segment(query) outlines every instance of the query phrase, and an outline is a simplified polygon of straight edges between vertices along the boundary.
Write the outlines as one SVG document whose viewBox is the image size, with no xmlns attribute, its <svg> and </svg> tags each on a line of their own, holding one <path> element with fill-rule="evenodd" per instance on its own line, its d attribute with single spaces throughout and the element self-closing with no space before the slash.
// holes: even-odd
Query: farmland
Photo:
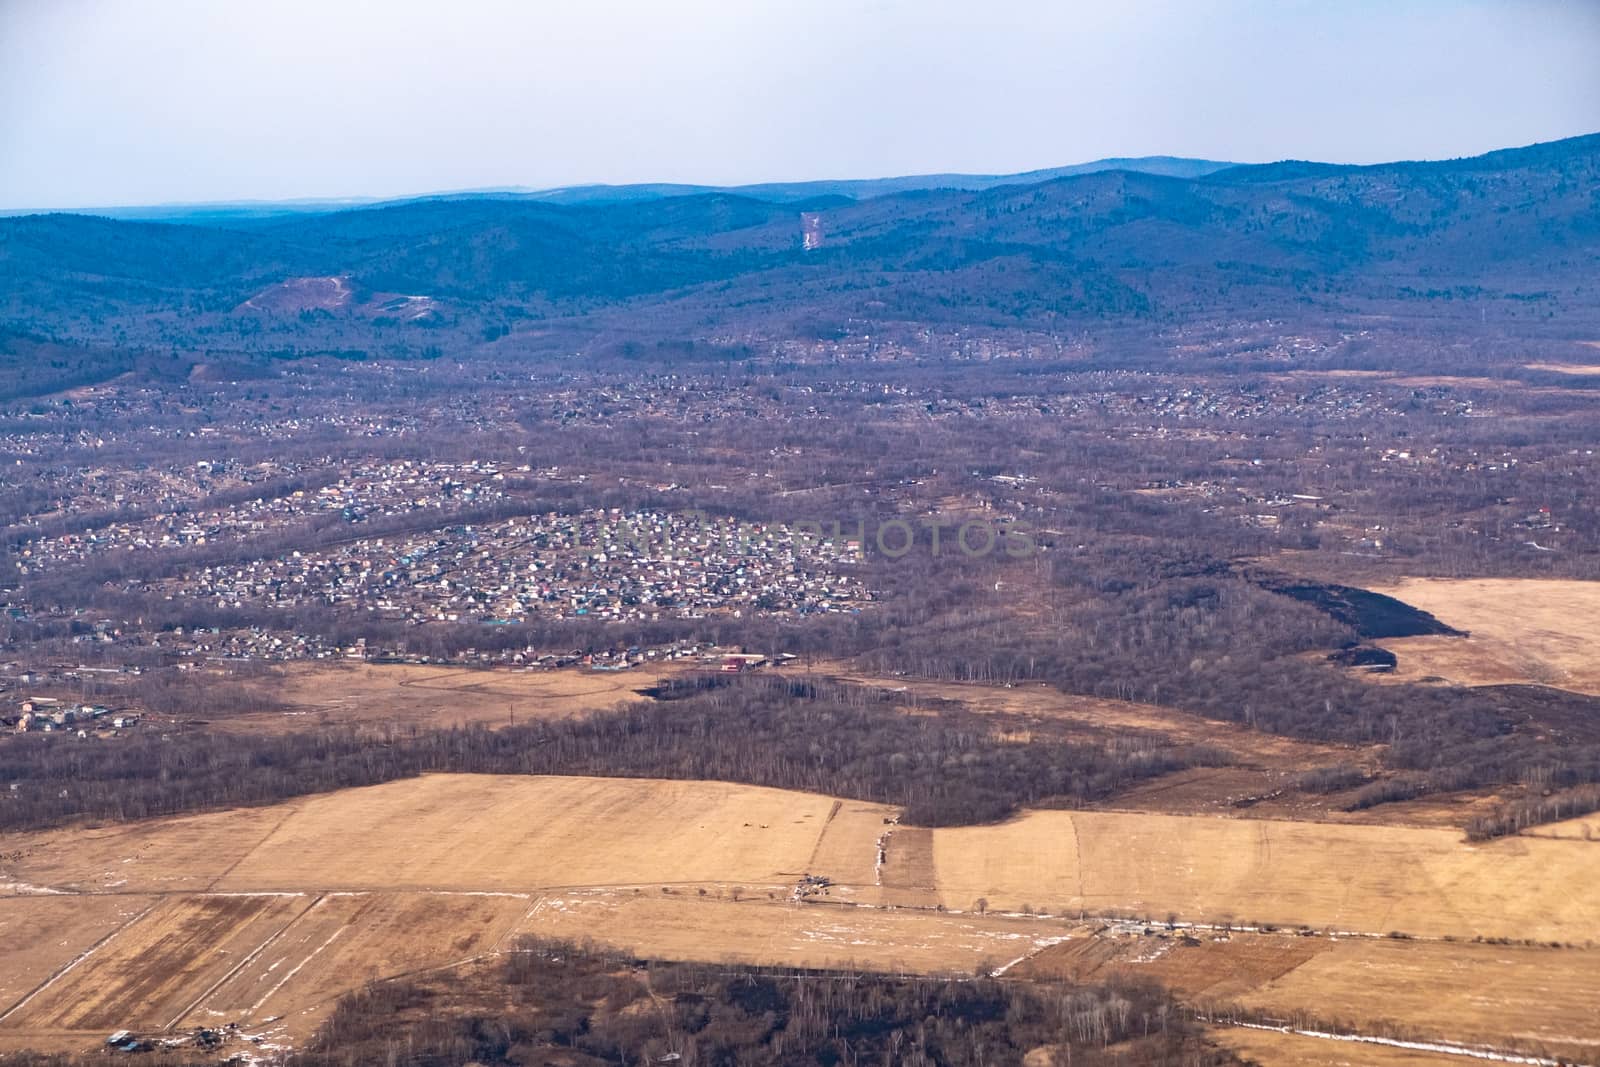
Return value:
<svg viewBox="0 0 1600 1067">
<path fill-rule="evenodd" d="M 1138 928 L 1128 927 L 1096 937 L 1071 939 L 1043 949 L 1015 969 L 1017 976 L 1094 981 L 1113 974 L 1154 978 L 1196 1003 L 1230 1007 L 1268 1019 L 1293 1019 L 1304 1025 L 1389 1037 L 1424 1035 L 1457 1043 L 1535 1048 L 1588 1062 L 1600 1046 L 1600 1025 L 1585 1008 L 1600 977 L 1600 951 L 1463 942 L 1397 940 L 1390 938 L 1331 938 L 1243 932 L 1194 931 L 1192 936 L 1150 936 Z"/>
<path fill-rule="evenodd" d="M 1266 1015 L 1315 1010 L 1376 1032 L 1392 1028 L 1513 1047 L 1587 1048 L 1600 1034 L 1574 1022 L 1600 971 L 1593 949 L 1473 944 L 1475 938 L 1584 945 L 1600 940 L 1600 904 L 1587 892 L 1599 854 L 1588 842 L 1527 836 L 1470 846 L 1451 830 L 1093 811 L 1028 813 L 1000 825 L 929 830 L 899 825 L 894 807 L 715 782 L 557 777 L 430 775 L 255 809 L 4 837 L 0 873 L 14 894 L 0 899 L 0 930 L 30 930 L 0 1005 L 0 1046 L 86 1047 L 112 1028 L 166 1033 L 232 1022 L 267 1042 L 305 1040 L 341 995 L 363 981 L 460 966 L 501 951 L 519 935 L 597 939 L 648 957 L 933 973 L 1004 969 L 1022 976 L 1143 972 L 1202 1004 L 1220 999 Z M 1504 982 L 1527 998 L 1514 1026 L 1476 1009 L 1484 988 Z M 1196 924 L 1192 947 L 1165 923 Z M 1244 926 L 1284 933 L 1219 933 Z"/>
<path fill-rule="evenodd" d="M 6 878 L 68 892 L 287 892 L 380 891 L 523 892 L 555 888 L 712 887 L 787 890 L 806 874 L 820 876 L 855 901 L 968 911 L 981 899 L 995 910 L 1166 916 L 1201 922 L 1245 922 L 1365 933 L 1574 941 L 1600 939 L 1600 901 L 1573 891 L 1592 874 L 1596 854 L 1581 843 L 1529 836 L 1468 845 L 1455 830 L 1120 812 L 1030 812 L 1000 825 L 930 829 L 891 825 L 891 807 L 725 783 L 567 777 L 429 775 L 380 786 L 335 792 L 275 806 L 135 824 L 117 831 L 75 830 L 6 837 Z M 886 832 L 885 861 L 878 871 L 875 841 Z"/>
</svg>

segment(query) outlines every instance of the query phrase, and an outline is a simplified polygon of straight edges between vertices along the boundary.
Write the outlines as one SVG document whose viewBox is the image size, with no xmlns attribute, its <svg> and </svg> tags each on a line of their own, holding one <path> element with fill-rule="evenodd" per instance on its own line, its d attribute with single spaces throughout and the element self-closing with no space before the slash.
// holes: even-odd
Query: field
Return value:
<svg viewBox="0 0 1600 1067">
<path fill-rule="evenodd" d="M 7 1017 L 7 1022 L 25 1031 L 38 1028 L 109 1033 L 122 1027 L 159 1030 L 178 1025 L 217 984 L 227 981 L 237 965 L 277 937 L 305 912 L 308 900 L 298 896 L 203 895 L 165 898 L 132 921 L 75 967 L 70 981 L 49 983 Z"/>
<path fill-rule="evenodd" d="M 1054 912 L 1083 910 L 1164 918 L 1170 913 L 1187 920 L 1297 926 L 1375 934 L 1397 931 L 1419 936 L 1504 937 L 1580 943 L 1600 938 L 1600 901 L 1581 889 L 1596 871 L 1600 853 L 1566 842 L 1517 837 L 1469 846 L 1453 830 L 1102 812 L 1033 812 L 999 826 L 927 831 L 935 880 L 937 900 L 951 908 L 972 908 L 979 899 L 996 908 L 1018 909 L 1027 904 Z"/>
<path fill-rule="evenodd" d="M 839 968 L 861 968 L 898 973 L 959 974 L 996 970 L 1067 937 L 1089 936 L 1082 923 L 1009 915 L 947 915 L 921 910 L 839 906 L 818 902 L 797 906 L 781 893 L 776 900 L 763 894 L 734 901 L 728 892 L 712 891 L 702 898 L 696 890 L 665 893 L 640 890 L 621 894 L 604 890 L 545 895 L 520 928 L 521 932 L 560 938 L 592 937 L 655 958 Z"/>
<path fill-rule="evenodd" d="M 1600 365 L 1594 364 L 1586 364 L 1551 362 L 1539 362 L 1524 365 L 1529 369 L 1580 376 L 1600 376 Z M 1592 345 L 1592 342 L 1585 342 Z"/>
<path fill-rule="evenodd" d="M 5 949 L 5 966 L 0 969 L 0 1013 L 9 1010 L 58 971 L 154 905 L 158 897 L 120 896 L 34 895 L 0 897 L 0 943 Z"/>
<path fill-rule="evenodd" d="M 268 807 L 145 822 L 106 830 L 78 830 L 5 837 L 6 877 L 68 891 L 201 891 L 268 892 L 387 890 L 525 891 L 547 887 L 721 882 L 788 886 L 808 871 L 813 853 L 834 854 L 834 874 L 842 881 L 871 881 L 874 856 L 870 845 L 894 809 L 812 795 L 720 783 L 568 777 L 433 775 L 368 788 L 344 790 Z M 830 847 L 835 834 L 859 843 L 850 855 Z"/>
<path fill-rule="evenodd" d="M 1344 940 L 1239 998 L 1240 1003 L 1282 1016 L 1314 1004 L 1325 1018 L 1360 1021 L 1369 1032 L 1387 1020 L 1410 1032 L 1448 1036 L 1460 1043 L 1506 1044 L 1509 1039 L 1522 1046 L 1544 1049 L 1591 1063 L 1600 1051 L 1600 1018 L 1593 1012 L 1594 992 L 1600 985 L 1600 952 L 1590 949 L 1550 950 L 1516 946 Z"/>
<path fill-rule="evenodd" d="M 620 673 L 582 669 L 541 670 L 481 669 L 432 665 L 304 662 L 277 667 L 271 680 L 250 683 L 285 706 L 283 711 L 253 712 L 219 718 L 211 724 L 223 730 L 269 732 L 335 725 L 373 725 L 432 728 L 472 725 L 502 726 L 537 719 L 564 718 L 641 699 L 637 693 L 694 667 L 678 663 L 653 664 Z"/>
<path fill-rule="evenodd" d="M 0 931 L 19 965 L 0 981 L 0 1046 L 86 1047 L 114 1028 L 172 1032 L 234 1021 L 267 1041 L 303 1039 L 342 993 L 366 980 L 458 965 L 490 954 L 520 933 L 598 939 L 657 957 L 946 973 L 1016 967 L 1084 973 L 1141 966 L 1191 998 L 1231 1000 L 1268 1013 L 1309 1009 L 1372 1026 L 1403 1025 L 1439 1037 L 1587 1047 L 1600 1039 L 1582 1006 L 1600 980 L 1600 954 L 1589 950 L 1448 943 L 1437 938 L 1501 937 L 1583 945 L 1600 939 L 1600 902 L 1587 889 L 1600 869 L 1600 852 L 1587 842 L 1526 836 L 1470 846 L 1455 831 L 1116 812 L 1033 812 L 998 826 L 929 830 L 898 825 L 892 807 L 716 782 L 435 775 L 275 805 L 105 828 L 7 835 L 0 843 Z M 1160 927 L 1170 913 L 1178 922 L 1286 927 L 1271 937 L 1197 927 L 1197 946 L 1096 916 L 1149 916 Z M 1522 1007 L 1498 1020 L 1486 1015 L 1484 992 Z M 1422 940 L 1388 940 L 1393 929 Z"/>
<path fill-rule="evenodd" d="M 887 825 L 896 812 L 885 806 L 726 783 L 594 778 L 432 775 L 373 787 L 340 791 L 265 808 L 155 821 L 122 828 L 9 836 L 7 878 L 69 892 L 281 892 L 382 891 L 526 892 L 554 888 L 714 887 L 789 888 L 807 874 L 826 877 L 851 900 L 970 911 L 982 900 L 995 910 L 1177 916 L 1194 921 L 1267 923 L 1366 933 L 1577 941 L 1600 938 L 1600 900 L 1574 891 L 1592 877 L 1600 854 L 1580 843 L 1525 836 L 1469 845 L 1453 830 L 1118 812 L 1031 812 L 1000 825 L 929 830 Z M 887 831 L 885 864 L 877 871 L 876 840 Z"/>
<path fill-rule="evenodd" d="M 1592 843 L 1600 842 L 1600 814 L 1591 814 L 1586 816 L 1535 826 L 1524 831 L 1525 836 L 1572 840 L 1579 840 Z"/>
<path fill-rule="evenodd" d="M 1270 1019 L 1372 1035 L 1423 1036 L 1435 1040 L 1537 1050 L 1591 1063 L 1600 1047 L 1600 1019 L 1589 1008 L 1600 977 L 1600 950 L 1546 948 L 1455 942 L 1313 937 L 1198 931 L 1188 939 L 1157 926 L 1151 935 L 1130 927 L 1045 948 L 1016 969 L 1019 976 L 1098 981 L 1114 974 L 1155 978 L 1195 1004 L 1236 1005 Z"/>
<path fill-rule="evenodd" d="M 1383 645 L 1398 654 L 1399 665 L 1392 679 L 1413 681 L 1433 676 L 1464 685 L 1535 683 L 1600 696 L 1600 582 L 1505 579 L 1406 579 L 1393 587 L 1373 589 L 1431 613 L 1450 626 L 1469 632 L 1469 637 L 1414 637 L 1384 641 Z"/>
<path fill-rule="evenodd" d="M 1413 1051 L 1322 1039 L 1269 1030 L 1218 1027 L 1212 1031 L 1212 1040 L 1256 1063 L 1271 1065 L 1294 1065 L 1298 1067 L 1458 1067 L 1467 1060 L 1458 1055 Z"/>
</svg>

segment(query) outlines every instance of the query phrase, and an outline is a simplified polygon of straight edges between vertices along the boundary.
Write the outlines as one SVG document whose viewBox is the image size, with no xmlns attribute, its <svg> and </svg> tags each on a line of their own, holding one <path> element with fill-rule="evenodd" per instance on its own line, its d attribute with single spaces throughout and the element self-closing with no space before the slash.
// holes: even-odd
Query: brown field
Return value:
<svg viewBox="0 0 1600 1067">
<path fill-rule="evenodd" d="M 1568 842 L 1519 838 L 1469 845 L 1453 830 L 1102 812 L 1033 812 L 999 826 L 934 830 L 931 847 L 939 900 L 950 908 L 971 908 L 978 899 L 1009 910 L 1028 904 L 1057 913 L 1082 909 L 1216 922 L 1228 921 L 1378 933 L 1397 931 L 1423 936 L 1505 937 L 1582 942 L 1600 938 L 1600 899 L 1580 889 L 1600 871 L 1600 854 Z"/>
<path fill-rule="evenodd" d="M 857 967 L 888 972 L 969 974 L 1001 968 L 1065 937 L 1089 935 L 1080 923 L 1015 916 L 942 915 L 931 911 L 811 904 L 800 906 L 759 895 L 734 901 L 728 891 L 702 897 L 694 890 L 669 893 L 596 891 L 550 895 L 542 898 L 519 930 L 542 936 L 576 939 L 590 937 L 654 958 L 833 968 Z"/>
<path fill-rule="evenodd" d="M 1214 1027 L 1208 1033 L 1213 1042 L 1265 1067 L 1457 1067 L 1475 1061 L 1455 1055 L 1390 1048 L 1367 1044 L 1356 1044 L 1270 1031 L 1230 1027 Z"/>
<path fill-rule="evenodd" d="M 1535 826 L 1522 831 L 1523 835 L 1530 836 L 1579 841 L 1600 845 L 1600 813 L 1594 813 L 1581 817 Z"/>
<path fill-rule="evenodd" d="M 4 949 L 4 966 L 0 968 L 0 1018 L 67 964 L 83 955 L 156 903 L 156 897 L 122 896 L 81 897 L 74 895 L 45 895 L 0 898 L 0 944 Z"/>
<path fill-rule="evenodd" d="M 228 867 L 243 857 L 294 812 L 289 805 L 174 817 L 100 827 L 30 834 L 0 834 L 0 890 L 8 880 L 29 881 L 16 875 L 24 869 L 42 885 L 73 893 L 196 892 L 207 890 Z"/>
<path fill-rule="evenodd" d="M 1096 936 L 1077 938 L 1044 949 L 1013 969 L 1018 977 L 1096 981 L 1113 976 L 1154 978 L 1195 1003 L 1233 1003 L 1342 942 L 1326 937 L 1304 937 L 1291 934 L 1258 935 L 1232 932 L 1168 930 L 1164 925 L 1126 924 L 1098 930 Z M 1370 939 L 1347 939 L 1350 944 Z"/>
<path fill-rule="evenodd" d="M 439 728 L 479 724 L 497 727 L 530 720 L 564 718 L 641 699 L 636 691 L 698 668 L 698 664 L 674 663 L 653 664 L 622 672 L 604 672 L 587 669 L 523 670 L 348 662 L 305 662 L 278 667 L 269 681 L 251 683 L 287 707 L 282 711 L 254 712 L 217 718 L 210 724 L 217 729 L 245 732 L 276 732 L 332 725 L 388 725 Z"/>
<path fill-rule="evenodd" d="M 37 1029 L 110 1032 L 124 1027 L 158 1031 L 178 1024 L 217 982 L 224 981 L 239 962 L 302 915 L 310 900 L 299 896 L 224 896 L 187 896 L 167 898 L 125 927 L 61 980 L 53 981 L 7 1018 L 6 1025 L 25 1031 Z"/>
<path fill-rule="evenodd" d="M 150 821 L 109 830 L 77 829 L 5 836 L 0 878 L 73 892 L 531 891 L 563 887 L 790 886 L 804 874 L 825 875 L 855 899 L 970 910 L 980 898 L 997 910 L 1168 915 L 1204 922 L 1238 921 L 1373 933 L 1500 937 L 1581 942 L 1600 938 L 1600 897 L 1577 891 L 1600 872 L 1600 852 L 1578 842 L 1525 836 L 1469 845 L 1456 830 L 1101 811 L 1038 811 L 998 825 L 927 830 L 886 825 L 896 810 L 882 805 L 719 782 L 475 775 L 432 775 L 252 809 Z M 883 871 L 876 872 L 876 839 L 891 830 Z"/>
<path fill-rule="evenodd" d="M 1470 633 L 1468 638 L 1416 637 L 1381 642 L 1399 656 L 1399 666 L 1390 679 L 1412 681 L 1433 675 L 1463 685 L 1534 683 L 1600 696 L 1600 582 L 1557 580 L 1492 579 L 1405 579 L 1395 586 L 1373 589 L 1429 612 L 1447 624 Z"/>
<path fill-rule="evenodd" d="M 183 1022 L 194 1027 L 243 1019 L 255 1023 L 282 1018 L 293 1037 L 307 1035 L 351 986 L 367 980 L 408 974 L 476 959 L 502 946 L 533 904 L 525 895 L 397 894 L 326 894 L 306 899 L 304 912 L 285 932 L 198 1003 Z"/>
<path fill-rule="evenodd" d="M 301 915 L 309 901 L 302 896 L 170 896 L 137 917 L 72 967 L 48 980 L 32 996 L 6 1008 L 5 1028 L 17 1032 L 111 1032 L 118 1029 L 164 1030 L 174 1026 L 241 962 Z"/>
<path fill-rule="evenodd" d="M 1588 891 L 1600 870 L 1600 851 L 1583 841 L 1518 837 L 1470 846 L 1455 831 L 1099 811 L 1030 813 L 999 826 L 930 830 L 895 825 L 890 807 L 725 783 L 617 779 L 434 775 L 250 810 L 0 837 L 0 884 L 63 894 L 0 896 L 0 937 L 23 966 L 0 987 L 0 1046 L 85 1047 L 114 1028 L 177 1029 L 234 1021 L 289 1039 L 302 1039 L 342 993 L 369 979 L 457 965 L 493 953 L 518 933 L 597 938 L 650 956 L 943 972 L 1010 966 L 1053 944 L 1032 966 L 1069 960 L 1080 970 L 1128 963 L 1127 952 L 1090 935 L 1094 914 L 1137 914 L 1205 923 L 1304 924 L 1322 930 L 1498 937 L 1582 943 L 1600 939 L 1600 899 Z M 1576 994 L 1600 985 L 1599 953 L 1356 938 L 1234 936 L 1234 941 L 1153 956 L 1149 971 L 1189 996 L 1236 999 L 1267 1009 L 1308 1007 L 1344 1018 L 1399 1019 L 1456 1041 L 1471 1013 L 1525 988 L 1524 1024 L 1499 1040 L 1590 1039 Z M 798 904 L 795 889 L 807 873 L 831 880 Z M 877 865 L 877 840 L 888 831 L 886 862 Z"/>
<path fill-rule="evenodd" d="M 1045 948 L 1014 970 L 1019 977 L 1065 978 L 1079 981 L 1138 976 L 1156 979 L 1192 1003 L 1237 1005 L 1277 1020 L 1299 1019 L 1312 1026 L 1336 1025 L 1341 1031 L 1378 1035 L 1399 1033 L 1429 1040 L 1531 1050 L 1593 1062 L 1600 1047 L 1600 1017 L 1592 1009 L 1594 990 L 1600 987 L 1600 949 L 1562 949 L 1428 941 L 1200 932 L 1188 939 L 1157 926 L 1153 936 L 1129 929 L 1076 938 Z"/>
<path fill-rule="evenodd" d="M 219 888 L 444 889 L 519 891 L 545 887 L 681 883 L 791 884 L 808 870 L 810 860 L 832 832 L 861 840 L 859 821 L 878 832 L 893 809 L 805 794 L 712 782 L 548 777 L 432 775 L 368 789 L 348 790 L 299 802 L 297 812 L 216 883 Z M 874 854 L 863 848 L 847 861 L 838 857 L 840 881 L 870 879 Z"/>
<path fill-rule="evenodd" d="M 1386 384 L 1413 388 L 1426 387 L 1472 387 L 1499 391 L 1515 385 L 1500 379 L 1479 376 L 1442 375 L 1404 375 L 1387 379 Z"/>
<path fill-rule="evenodd" d="M 1600 375 L 1600 364 L 1584 364 L 1549 362 L 1537 362 L 1523 365 L 1528 369 L 1567 374 L 1578 376 Z"/>
<path fill-rule="evenodd" d="M 1596 989 L 1600 989 L 1600 951 L 1589 949 L 1554 950 L 1515 946 L 1404 942 L 1365 939 L 1341 941 L 1237 1000 L 1242 1004 L 1284 1016 L 1313 1004 L 1323 1017 L 1355 1022 L 1363 1032 L 1371 1032 L 1387 1020 L 1407 1030 L 1462 1043 L 1543 1049 L 1592 1063 L 1600 1052 L 1600 1014 L 1594 1011 Z"/>
<path fill-rule="evenodd" d="M 894 808 L 779 790 L 711 782 L 553 777 L 430 775 L 381 785 L 307 797 L 268 807 L 148 821 L 111 828 L 0 836 L 0 851 L 11 854 L 0 868 L 0 876 L 69 891 L 333 891 L 420 889 L 522 892 L 557 886 L 631 885 L 682 882 L 792 885 L 807 869 L 814 853 L 831 857 L 837 880 L 870 883 L 876 857 L 870 846 Z M 833 848 L 834 837 L 859 844 L 856 849 Z"/>
<path fill-rule="evenodd" d="M 234 1023 L 298 1039 L 308 1036 L 340 996 L 370 980 L 474 960 L 503 945 L 533 904 L 528 896 L 433 894 L 294 894 L 186 894 L 160 898 L 64 970 L 60 952 L 23 995 L 8 999 L 0 1023 L 0 1047 L 87 1048 L 115 1029 L 152 1033 Z M 30 918 L 15 899 L 0 899 L 0 922 L 24 924 Z M 70 897 L 88 914 L 100 901 L 129 901 L 121 897 Z"/>
</svg>

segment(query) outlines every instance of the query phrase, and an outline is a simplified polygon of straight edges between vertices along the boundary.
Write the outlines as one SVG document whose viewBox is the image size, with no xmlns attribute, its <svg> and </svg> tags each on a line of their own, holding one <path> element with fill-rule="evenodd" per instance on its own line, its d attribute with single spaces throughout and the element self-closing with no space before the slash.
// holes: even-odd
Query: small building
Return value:
<svg viewBox="0 0 1600 1067">
<path fill-rule="evenodd" d="M 721 667 L 721 672 L 736 673 L 753 669 L 766 663 L 768 658 L 760 654 L 740 653 L 723 655 Z"/>
</svg>

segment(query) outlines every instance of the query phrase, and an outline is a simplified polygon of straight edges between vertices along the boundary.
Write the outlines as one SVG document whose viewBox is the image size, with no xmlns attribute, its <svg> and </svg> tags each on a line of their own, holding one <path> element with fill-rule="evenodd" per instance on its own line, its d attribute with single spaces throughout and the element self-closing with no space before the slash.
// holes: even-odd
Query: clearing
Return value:
<svg viewBox="0 0 1600 1067">
<path fill-rule="evenodd" d="M 1454 579 L 1412 578 L 1391 587 L 1372 589 L 1427 611 L 1446 624 L 1469 633 L 1470 637 L 1413 637 L 1381 641 L 1400 658 L 1398 668 L 1389 678 L 1408 682 L 1431 676 L 1466 685 L 1539 684 L 1600 696 L 1600 582 L 1573 580 L 1512 579 Z"/>
</svg>

